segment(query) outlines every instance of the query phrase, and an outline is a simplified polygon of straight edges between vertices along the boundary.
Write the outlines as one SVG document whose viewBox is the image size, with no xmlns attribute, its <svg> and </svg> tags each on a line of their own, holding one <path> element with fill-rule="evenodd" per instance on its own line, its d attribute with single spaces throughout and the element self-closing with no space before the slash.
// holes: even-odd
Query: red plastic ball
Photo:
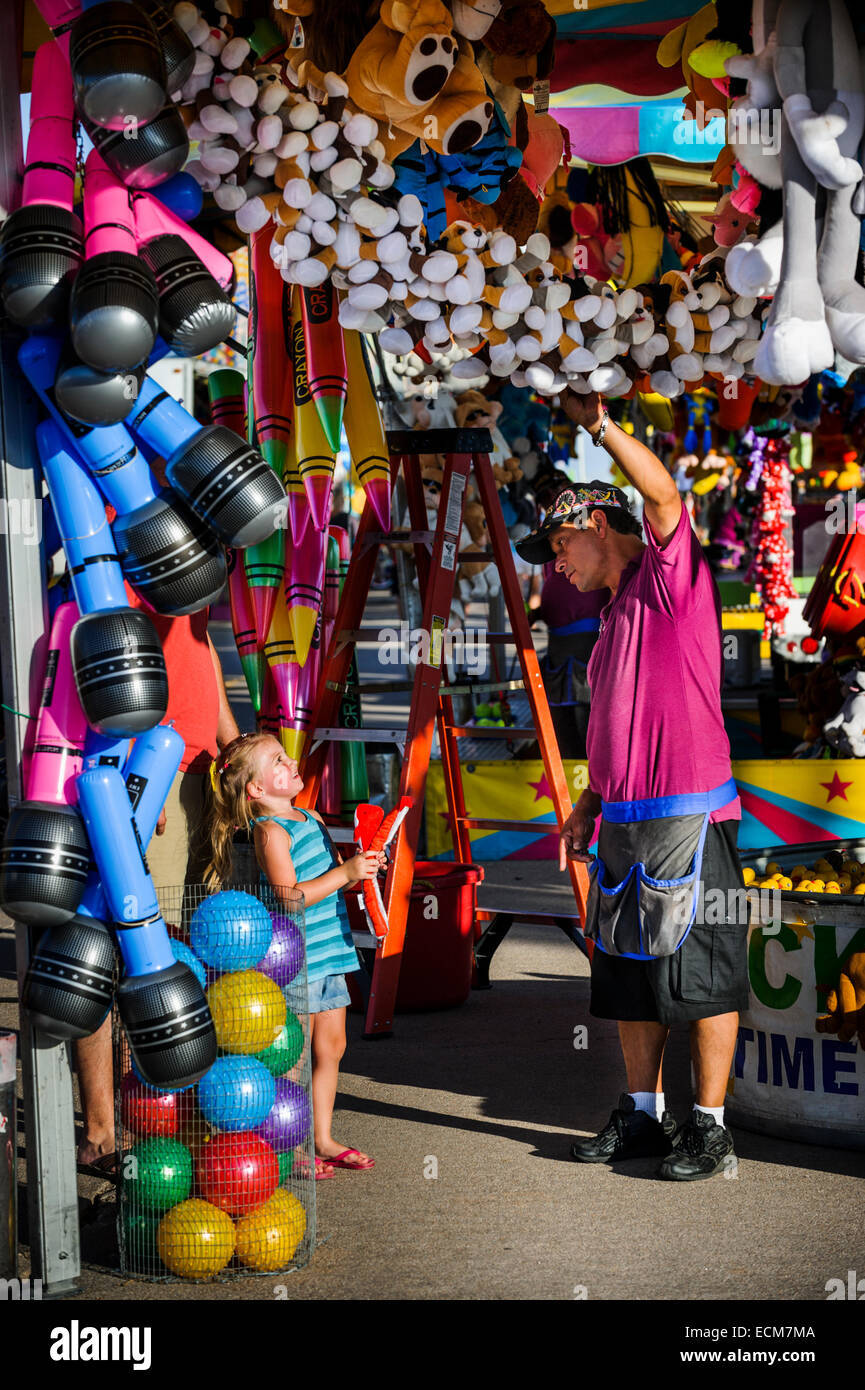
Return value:
<svg viewBox="0 0 865 1390">
<path fill-rule="evenodd" d="M 141 1082 L 131 1070 L 124 1076 L 121 1086 L 121 1112 L 124 1125 L 137 1136 L 176 1138 L 178 1131 L 179 1094 L 175 1093 L 162 1093 Z"/>
<path fill-rule="evenodd" d="M 271 1197 L 279 1184 L 279 1165 L 276 1151 L 257 1135 L 226 1133 L 215 1138 L 202 1150 L 198 1166 L 198 1181 L 202 1194 L 207 1201 L 232 1216 L 241 1216 L 251 1212 Z"/>
</svg>

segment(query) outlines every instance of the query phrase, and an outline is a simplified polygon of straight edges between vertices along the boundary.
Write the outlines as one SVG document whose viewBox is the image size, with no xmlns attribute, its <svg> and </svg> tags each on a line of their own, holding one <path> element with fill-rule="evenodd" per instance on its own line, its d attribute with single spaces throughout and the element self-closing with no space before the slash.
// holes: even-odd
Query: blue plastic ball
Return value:
<svg viewBox="0 0 865 1390">
<path fill-rule="evenodd" d="M 199 982 L 202 988 L 206 990 L 207 985 L 205 968 L 191 949 L 183 942 L 171 938 L 170 943 L 175 960 L 180 961 L 189 966 Z"/>
<path fill-rule="evenodd" d="M 155 196 L 178 217 L 187 222 L 194 220 L 200 214 L 203 204 L 203 191 L 191 174 L 181 171 L 159 185 Z"/>
<path fill-rule="evenodd" d="M 245 1131 L 263 1123 L 273 1108 L 276 1098 L 276 1082 L 267 1067 L 253 1057 L 239 1056 L 225 1056 L 219 1058 L 198 1084 L 198 1103 L 205 1120 L 218 1129 L 229 1132 Z"/>
<path fill-rule="evenodd" d="M 265 955 L 270 947 L 273 931 L 270 914 L 261 902 L 253 896 L 236 890 L 231 890 L 212 895 L 199 905 L 190 921 L 190 940 L 193 951 L 206 964 L 221 972 L 235 972 L 253 968 Z"/>
</svg>

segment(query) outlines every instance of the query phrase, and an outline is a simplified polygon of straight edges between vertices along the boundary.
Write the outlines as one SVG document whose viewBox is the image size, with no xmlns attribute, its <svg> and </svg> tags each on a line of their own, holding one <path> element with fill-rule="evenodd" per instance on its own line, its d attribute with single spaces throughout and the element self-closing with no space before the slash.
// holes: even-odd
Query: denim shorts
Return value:
<svg viewBox="0 0 865 1390">
<path fill-rule="evenodd" d="M 319 1013 L 347 1006 L 351 1003 L 344 973 L 337 975 L 330 975 L 318 980 L 310 982 L 308 988 L 308 1005 L 309 1013 Z"/>
</svg>

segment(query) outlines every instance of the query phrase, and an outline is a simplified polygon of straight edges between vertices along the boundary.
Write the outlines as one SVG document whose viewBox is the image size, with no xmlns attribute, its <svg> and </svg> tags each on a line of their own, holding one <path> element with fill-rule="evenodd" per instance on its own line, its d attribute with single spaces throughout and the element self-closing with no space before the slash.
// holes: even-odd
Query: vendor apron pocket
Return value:
<svg viewBox="0 0 865 1390">
<path fill-rule="evenodd" d="M 698 906 L 703 853 L 711 812 L 733 800 L 737 793 L 733 779 L 707 793 L 603 804 L 596 861 L 590 869 L 591 880 L 587 903 L 585 935 L 607 954 L 644 961 L 675 954 L 691 930 Z"/>
</svg>

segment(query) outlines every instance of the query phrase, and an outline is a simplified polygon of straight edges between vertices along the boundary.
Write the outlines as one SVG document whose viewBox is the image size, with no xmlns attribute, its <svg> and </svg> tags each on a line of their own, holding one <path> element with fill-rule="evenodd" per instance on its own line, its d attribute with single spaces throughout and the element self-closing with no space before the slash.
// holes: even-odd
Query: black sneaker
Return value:
<svg viewBox="0 0 865 1390">
<path fill-rule="evenodd" d="M 665 1110 L 661 1122 L 636 1108 L 633 1098 L 629 1093 L 622 1093 L 619 1098 L 618 1107 L 612 1111 L 608 1124 L 594 1137 L 576 1141 L 570 1148 L 570 1155 L 575 1161 L 586 1163 L 606 1163 L 611 1161 L 670 1154 L 677 1125 L 671 1113 Z"/>
<path fill-rule="evenodd" d="M 733 1139 L 730 1129 L 716 1123 L 712 1116 L 701 1111 L 693 1110 L 688 1120 L 675 1137 L 673 1151 L 664 1160 L 658 1170 L 658 1177 L 675 1181 L 692 1181 L 711 1177 L 724 1169 L 727 1158 L 734 1156 Z"/>
</svg>

